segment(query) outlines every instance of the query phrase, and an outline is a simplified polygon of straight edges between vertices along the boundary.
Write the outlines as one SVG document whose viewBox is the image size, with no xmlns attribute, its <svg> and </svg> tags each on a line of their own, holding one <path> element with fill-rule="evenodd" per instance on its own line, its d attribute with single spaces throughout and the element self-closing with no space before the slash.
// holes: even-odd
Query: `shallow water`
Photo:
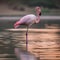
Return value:
<svg viewBox="0 0 60 60">
<path fill-rule="evenodd" d="M 43 26 L 42 23 L 35 26 L 34 24 L 32 27 L 36 27 L 40 25 L 41 26 L 39 30 L 38 28 L 36 32 L 35 28 L 34 31 L 32 31 L 33 29 L 30 31 L 29 29 L 28 38 L 28 51 L 33 54 L 37 57 L 42 60 L 60 60 L 60 26 L 59 28 L 60 24 L 56 24 L 55 22 L 55 24 L 50 22 L 48 25 L 47 23 L 49 22 L 46 23 L 46 22 L 43 23 L 45 23 L 47 24 L 45 24 Z M 23 50 L 26 50 L 26 46 L 25 41 L 26 43 L 26 38 L 25 33 L 26 35 L 26 29 L 25 31 L 23 30 L 20 31 L 4 30 L 10 28 L 10 25 L 7 26 L 6 24 L 4 28 L 2 24 L 0 21 L 1 25 L 1 26 L 0 30 L 2 28 L 4 29 L 0 31 L 0 60 L 16 60 L 16 58 L 14 52 L 14 48 L 17 47 L 18 47 Z M 12 22 L 11 27 L 12 25 L 12 24 L 15 22 Z M 8 21 L 7 23 L 9 23 Z M 44 28 L 41 28 L 42 27 Z"/>
<path fill-rule="evenodd" d="M 28 37 L 28 43 L 29 41 L 28 46 L 28 51 L 33 54 L 35 54 L 36 57 L 38 57 L 43 60 L 59 60 L 60 58 L 60 29 L 57 29 L 57 31 L 53 32 L 53 29 L 50 29 L 49 31 L 45 31 L 49 29 L 46 29 L 44 30 L 43 28 L 41 32 L 41 29 L 40 32 L 36 31 L 37 32 L 31 32 L 30 30 Z M 1 32 L 0 33 L 0 57 L 2 58 L 6 58 L 4 57 L 9 58 L 14 58 L 15 57 L 14 54 L 14 49 L 13 51 L 14 47 L 18 47 L 24 50 L 26 49 L 26 43 L 25 45 L 26 40 L 25 36 L 25 32 L 19 31 L 3 31 Z"/>
</svg>

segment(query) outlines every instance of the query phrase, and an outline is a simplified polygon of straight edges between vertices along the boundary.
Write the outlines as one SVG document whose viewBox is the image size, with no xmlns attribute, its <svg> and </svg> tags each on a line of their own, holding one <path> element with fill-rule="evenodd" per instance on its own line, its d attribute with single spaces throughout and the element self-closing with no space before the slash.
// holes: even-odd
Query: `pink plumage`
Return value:
<svg viewBox="0 0 60 60">
<path fill-rule="evenodd" d="M 28 26 L 29 28 L 32 24 L 37 23 L 39 23 L 40 19 L 40 15 L 41 11 L 40 7 L 37 7 L 35 8 L 36 12 L 37 15 L 31 14 L 23 16 L 21 19 L 14 24 L 14 28 L 20 27 L 19 26 L 24 24 Z"/>
<path fill-rule="evenodd" d="M 26 38 L 26 49 L 28 52 L 28 27 L 32 26 L 31 25 L 35 23 L 39 23 L 40 21 L 41 10 L 40 7 L 36 7 L 36 9 L 35 7 L 36 15 L 32 14 L 29 14 L 24 16 L 18 21 L 14 24 L 14 28 L 17 28 L 21 25 L 27 25 Z M 16 50 L 17 55 L 16 53 L 17 57 L 18 55 L 18 50 Z"/>
</svg>

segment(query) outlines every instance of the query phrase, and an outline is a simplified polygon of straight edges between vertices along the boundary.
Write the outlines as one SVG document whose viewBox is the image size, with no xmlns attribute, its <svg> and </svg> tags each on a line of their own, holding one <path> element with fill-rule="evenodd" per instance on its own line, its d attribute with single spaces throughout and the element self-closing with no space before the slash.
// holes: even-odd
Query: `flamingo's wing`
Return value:
<svg viewBox="0 0 60 60">
<path fill-rule="evenodd" d="M 27 15 L 23 17 L 13 25 L 16 27 L 19 27 L 19 25 L 24 24 L 31 25 L 35 22 L 36 18 L 36 16 L 32 14 L 28 15 Z"/>
</svg>

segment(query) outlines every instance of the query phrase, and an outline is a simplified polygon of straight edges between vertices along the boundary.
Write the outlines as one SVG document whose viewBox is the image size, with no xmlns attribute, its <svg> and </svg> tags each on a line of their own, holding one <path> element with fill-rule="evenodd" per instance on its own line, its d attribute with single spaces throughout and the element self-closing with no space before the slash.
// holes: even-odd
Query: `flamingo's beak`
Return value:
<svg viewBox="0 0 60 60">
<path fill-rule="evenodd" d="M 40 11 L 39 16 L 41 16 L 41 12 Z"/>
<path fill-rule="evenodd" d="M 41 16 L 41 9 L 39 7 L 38 12 L 39 12 L 39 16 Z"/>
</svg>

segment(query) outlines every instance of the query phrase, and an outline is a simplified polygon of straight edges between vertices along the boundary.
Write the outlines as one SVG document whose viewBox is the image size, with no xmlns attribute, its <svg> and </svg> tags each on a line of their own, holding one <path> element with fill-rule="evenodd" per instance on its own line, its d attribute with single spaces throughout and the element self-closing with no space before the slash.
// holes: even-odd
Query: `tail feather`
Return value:
<svg viewBox="0 0 60 60">
<path fill-rule="evenodd" d="M 18 28 L 20 26 L 20 22 L 18 21 L 14 24 L 14 28 Z"/>
</svg>

